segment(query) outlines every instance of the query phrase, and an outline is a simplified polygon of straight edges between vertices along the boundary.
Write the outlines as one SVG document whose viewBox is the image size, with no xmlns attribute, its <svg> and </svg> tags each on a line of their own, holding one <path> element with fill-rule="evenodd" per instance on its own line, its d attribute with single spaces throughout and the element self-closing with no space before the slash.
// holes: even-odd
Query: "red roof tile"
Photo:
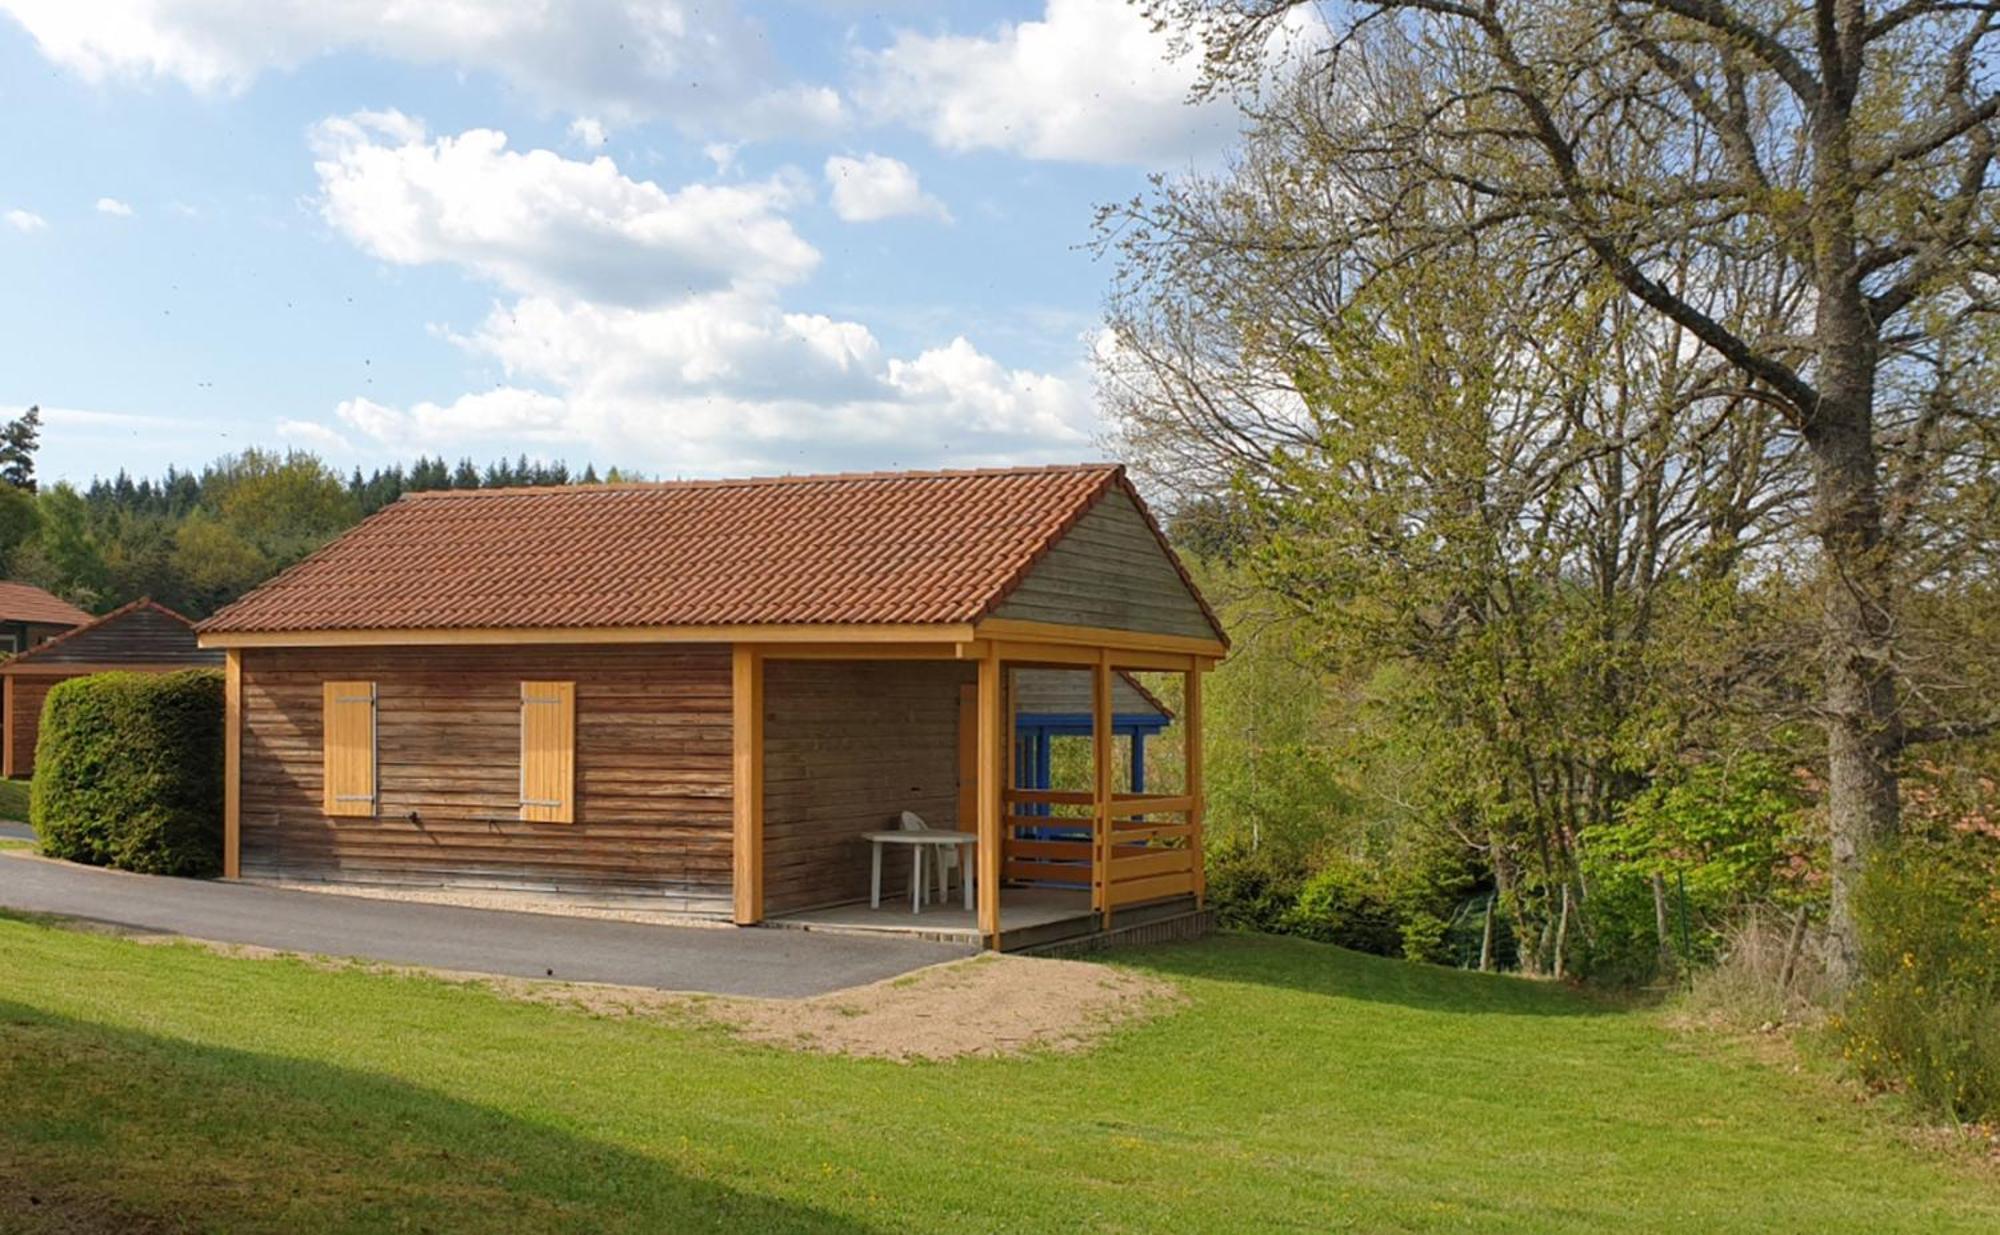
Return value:
<svg viewBox="0 0 2000 1235">
<path fill-rule="evenodd" d="M 89 613 L 37 587 L 19 582 L 0 582 L 0 621 L 69 625 L 80 625 L 92 621 Z"/>
<path fill-rule="evenodd" d="M 198 625 L 203 632 L 505 628 L 569 628 L 679 625 L 960 623 L 977 620 L 1003 599 L 1037 558 L 1110 487 L 1129 486 L 1120 467 L 1109 464 L 1005 470 L 842 475 L 488 491 L 446 491 L 405 496 L 304 561 Z"/>
</svg>

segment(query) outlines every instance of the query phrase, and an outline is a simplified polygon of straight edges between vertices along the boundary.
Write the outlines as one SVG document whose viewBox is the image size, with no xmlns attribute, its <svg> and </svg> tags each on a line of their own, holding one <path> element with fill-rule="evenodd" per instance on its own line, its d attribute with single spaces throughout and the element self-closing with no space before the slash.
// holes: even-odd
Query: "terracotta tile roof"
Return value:
<svg viewBox="0 0 2000 1235">
<path fill-rule="evenodd" d="M 1131 488 L 1120 466 L 1106 464 L 1002 470 L 863 474 L 511 490 L 445 491 L 407 496 L 198 626 L 203 632 L 493 628 L 569 628 L 674 625 L 959 623 L 977 620 L 1002 600 L 1036 559 L 1110 487 Z"/>
<path fill-rule="evenodd" d="M 80 625 L 92 621 L 89 613 L 39 588 L 25 583 L 0 581 L 0 621 L 71 625 Z"/>
</svg>

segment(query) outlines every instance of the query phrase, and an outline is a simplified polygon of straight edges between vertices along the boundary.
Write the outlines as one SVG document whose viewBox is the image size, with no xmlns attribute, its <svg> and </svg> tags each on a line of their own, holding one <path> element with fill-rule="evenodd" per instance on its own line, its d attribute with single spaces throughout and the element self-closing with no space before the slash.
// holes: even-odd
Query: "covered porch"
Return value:
<svg viewBox="0 0 2000 1235">
<path fill-rule="evenodd" d="M 737 644 L 734 655 L 736 853 L 734 917 L 737 923 L 958 940 L 1004 950 L 1052 945 L 1200 909 L 1205 896 L 1202 844 L 1201 678 L 1222 650 L 1211 640 L 995 620 L 981 625 L 970 639 L 866 644 Z M 915 846 L 894 846 L 884 868 L 880 906 L 869 904 L 871 846 L 864 834 L 893 828 L 906 809 L 934 830 L 966 833 L 970 869 L 954 872 L 948 898 L 935 895 L 913 913 L 910 883 Z M 966 909 L 959 882 L 969 877 L 974 907 Z"/>
</svg>

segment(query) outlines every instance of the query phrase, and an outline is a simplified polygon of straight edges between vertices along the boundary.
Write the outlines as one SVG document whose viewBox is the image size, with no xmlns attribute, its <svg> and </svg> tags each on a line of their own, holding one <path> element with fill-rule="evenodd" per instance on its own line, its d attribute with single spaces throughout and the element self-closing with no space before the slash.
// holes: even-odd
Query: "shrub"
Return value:
<svg viewBox="0 0 2000 1235">
<path fill-rule="evenodd" d="M 161 675 L 114 672 L 73 679 L 54 686 L 44 705 L 29 811 L 43 852 L 65 859 L 147 873 L 183 875 L 212 874 L 220 868 L 223 782 L 223 676 L 216 670 L 190 670 Z"/>
<path fill-rule="evenodd" d="M 1278 855 L 1271 848 L 1253 849 L 1233 839 L 1210 846 L 1205 854 L 1207 898 L 1217 913 L 1218 923 L 1225 928 L 1273 933 L 1282 932 L 1306 876 L 1302 867 Z"/>
<path fill-rule="evenodd" d="M 1401 925 L 1396 908 L 1371 872 L 1350 859 L 1332 858 L 1320 866 L 1301 886 L 1295 904 L 1282 923 L 1288 933 L 1383 956 L 1401 956 L 1403 944 Z"/>
<path fill-rule="evenodd" d="M 1450 964 L 1453 958 L 1447 944 L 1449 924 L 1445 919 L 1427 911 L 1416 911 L 1403 920 L 1400 930 L 1400 945 L 1403 956 L 1408 960 L 1434 964 Z"/>
<path fill-rule="evenodd" d="M 1857 907 L 1863 977 L 1838 1023 L 1846 1036 L 1844 1055 L 1870 1082 L 1907 1092 L 1926 1108 L 1959 1119 L 1983 1120 L 2000 1117 L 2000 892 L 2000 843 L 1977 833 L 1927 839 L 1913 838 L 1877 858 L 1861 884 Z"/>
</svg>

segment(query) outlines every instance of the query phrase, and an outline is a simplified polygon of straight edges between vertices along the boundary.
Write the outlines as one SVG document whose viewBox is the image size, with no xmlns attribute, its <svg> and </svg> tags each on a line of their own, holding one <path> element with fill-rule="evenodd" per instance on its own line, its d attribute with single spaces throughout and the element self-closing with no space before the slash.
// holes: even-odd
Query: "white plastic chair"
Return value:
<svg viewBox="0 0 2000 1235">
<path fill-rule="evenodd" d="M 936 873 L 937 901 L 943 903 L 949 900 L 949 874 L 959 867 L 959 850 L 955 847 L 933 846 L 925 845 L 918 848 L 931 850 L 928 856 Z M 899 814 L 899 828 L 904 831 L 927 831 L 931 828 L 922 817 L 914 812 L 906 810 Z M 959 877 L 963 884 L 963 872 Z"/>
</svg>

